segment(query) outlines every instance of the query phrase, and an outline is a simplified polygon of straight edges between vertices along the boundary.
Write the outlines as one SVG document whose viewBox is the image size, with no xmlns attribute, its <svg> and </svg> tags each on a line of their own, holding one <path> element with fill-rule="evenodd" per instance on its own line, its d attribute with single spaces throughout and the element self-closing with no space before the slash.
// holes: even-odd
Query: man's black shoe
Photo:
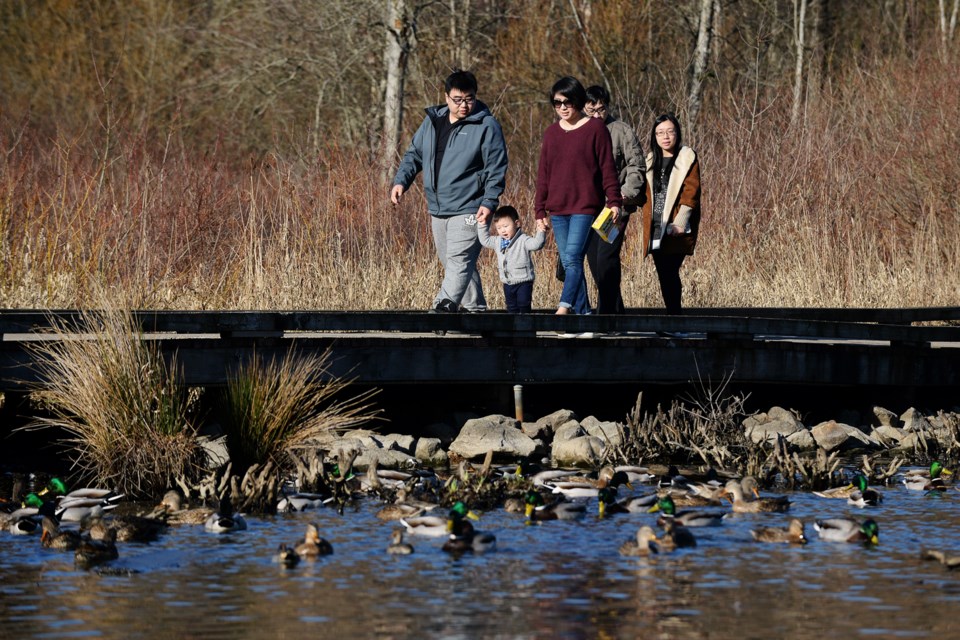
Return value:
<svg viewBox="0 0 960 640">
<path fill-rule="evenodd" d="M 461 311 L 460 306 L 456 303 L 449 299 L 444 299 L 437 303 L 434 309 L 435 312 L 444 313 L 457 313 Z"/>
</svg>

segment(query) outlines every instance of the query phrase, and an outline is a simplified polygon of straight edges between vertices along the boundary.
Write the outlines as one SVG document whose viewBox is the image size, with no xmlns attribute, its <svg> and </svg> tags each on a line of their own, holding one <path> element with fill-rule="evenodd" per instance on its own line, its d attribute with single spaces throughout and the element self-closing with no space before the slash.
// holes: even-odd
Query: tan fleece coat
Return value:
<svg viewBox="0 0 960 640">
<path fill-rule="evenodd" d="M 700 219 L 700 203 L 701 195 L 699 163 L 696 153 L 689 147 L 683 146 L 678 153 L 669 179 L 661 226 L 662 237 L 660 251 L 667 253 L 692 255 L 696 246 Z M 652 217 L 653 153 L 646 156 L 646 197 L 643 204 L 641 229 L 643 234 L 642 243 L 644 257 L 650 253 L 652 226 Z M 689 231 L 683 235 L 671 236 L 665 235 L 666 226 L 675 222 L 686 227 Z M 684 214 L 689 214 L 688 219 L 684 220 L 680 210 L 684 206 Z"/>
</svg>

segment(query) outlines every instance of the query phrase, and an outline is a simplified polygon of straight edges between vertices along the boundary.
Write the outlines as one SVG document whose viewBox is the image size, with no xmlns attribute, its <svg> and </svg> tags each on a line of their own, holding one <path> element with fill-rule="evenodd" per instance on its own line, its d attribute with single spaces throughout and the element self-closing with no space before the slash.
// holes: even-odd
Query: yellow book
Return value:
<svg viewBox="0 0 960 640">
<path fill-rule="evenodd" d="M 606 243 L 613 243 L 618 236 L 620 231 L 619 227 L 613 220 L 613 212 L 609 207 L 605 207 L 597 217 L 592 225 L 592 227 Z"/>
</svg>

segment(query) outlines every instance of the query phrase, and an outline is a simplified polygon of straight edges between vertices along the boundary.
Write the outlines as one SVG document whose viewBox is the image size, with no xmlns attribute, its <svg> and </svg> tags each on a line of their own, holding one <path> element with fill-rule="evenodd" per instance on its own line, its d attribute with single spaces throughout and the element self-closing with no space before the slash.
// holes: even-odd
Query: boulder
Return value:
<svg viewBox="0 0 960 640">
<path fill-rule="evenodd" d="M 594 436 L 585 435 L 578 437 L 561 440 L 554 440 L 551 453 L 552 465 L 560 467 L 595 467 L 601 461 L 605 447 L 603 440 Z"/>
<path fill-rule="evenodd" d="M 789 445 L 793 448 L 802 451 L 810 451 L 817 448 L 817 444 L 813 436 L 810 431 L 804 428 L 788 435 L 786 439 Z"/>
<path fill-rule="evenodd" d="M 568 440 L 588 435 L 586 431 L 582 427 L 578 421 L 574 420 L 570 420 L 562 425 L 558 426 L 555 431 L 553 437 L 553 442 Z"/>
<path fill-rule="evenodd" d="M 541 418 L 536 421 L 537 429 L 546 428 L 555 433 L 558 427 L 571 421 L 578 421 L 578 417 L 573 411 L 565 409 L 561 409 Z"/>
<path fill-rule="evenodd" d="M 552 440 L 554 431 L 552 424 L 538 420 L 535 422 L 523 422 L 521 425 L 521 431 L 525 434 L 533 439 L 545 440 L 547 441 Z"/>
<path fill-rule="evenodd" d="M 387 434 L 380 436 L 375 436 L 375 438 L 380 444 L 382 448 L 398 450 L 412 455 L 416 438 L 410 435 L 400 434 Z"/>
<path fill-rule="evenodd" d="M 517 420 L 501 415 L 491 415 L 486 417 L 468 420 L 464 425 L 457 437 L 449 447 L 450 452 L 467 459 L 482 458 L 489 451 L 493 451 L 495 456 L 507 457 L 513 460 L 531 455 L 536 449 L 536 442 L 521 431 Z"/>
<path fill-rule="evenodd" d="M 426 438 L 422 437 L 417 439 L 414 451 L 414 456 L 424 465 L 430 467 L 442 467 L 448 465 L 448 458 L 447 454 L 442 447 L 440 439 L 436 438 Z"/>
<path fill-rule="evenodd" d="M 828 453 L 835 451 L 848 451 L 852 449 L 870 449 L 881 448 L 880 443 L 871 438 L 855 427 L 832 420 L 815 425 L 810 431 L 818 446 L 822 448 Z"/>
<path fill-rule="evenodd" d="M 791 435 L 807 431 L 805 427 L 796 417 L 793 413 L 779 407 L 773 407 L 766 413 L 760 413 L 746 418 L 742 423 L 746 437 L 756 444 L 767 442 L 771 444 L 777 443 L 778 436 L 783 436 L 789 441 Z M 802 435 L 795 438 L 799 441 L 803 440 Z"/>
<path fill-rule="evenodd" d="M 375 459 L 379 469 L 394 469 L 405 470 L 415 468 L 419 466 L 417 459 L 407 453 L 393 449 L 387 449 L 372 447 L 363 447 L 352 465 L 357 470 L 367 470 Z"/>
<path fill-rule="evenodd" d="M 581 427 L 589 435 L 594 436 L 599 438 L 609 445 L 616 447 L 620 446 L 623 442 L 623 433 L 617 422 L 611 421 L 602 422 L 593 416 L 589 416 L 581 421 Z"/>
<path fill-rule="evenodd" d="M 882 425 L 875 428 L 869 435 L 887 448 L 891 448 L 899 446 L 906 434 L 894 425 Z"/>
</svg>

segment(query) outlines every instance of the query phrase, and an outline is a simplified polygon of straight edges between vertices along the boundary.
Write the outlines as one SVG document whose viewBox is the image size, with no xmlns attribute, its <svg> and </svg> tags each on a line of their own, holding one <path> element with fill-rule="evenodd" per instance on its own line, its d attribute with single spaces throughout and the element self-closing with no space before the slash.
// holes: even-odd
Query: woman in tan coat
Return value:
<svg viewBox="0 0 960 640">
<path fill-rule="evenodd" d="M 652 253 L 665 306 L 670 315 L 679 315 L 681 311 L 682 286 L 679 274 L 685 256 L 694 254 L 700 220 L 700 174 L 698 158 L 693 149 L 682 145 L 680 124 L 673 114 L 662 114 L 656 118 L 650 134 L 650 152 L 646 159 L 646 198 L 643 205 L 642 244 L 644 256 Z"/>
</svg>

